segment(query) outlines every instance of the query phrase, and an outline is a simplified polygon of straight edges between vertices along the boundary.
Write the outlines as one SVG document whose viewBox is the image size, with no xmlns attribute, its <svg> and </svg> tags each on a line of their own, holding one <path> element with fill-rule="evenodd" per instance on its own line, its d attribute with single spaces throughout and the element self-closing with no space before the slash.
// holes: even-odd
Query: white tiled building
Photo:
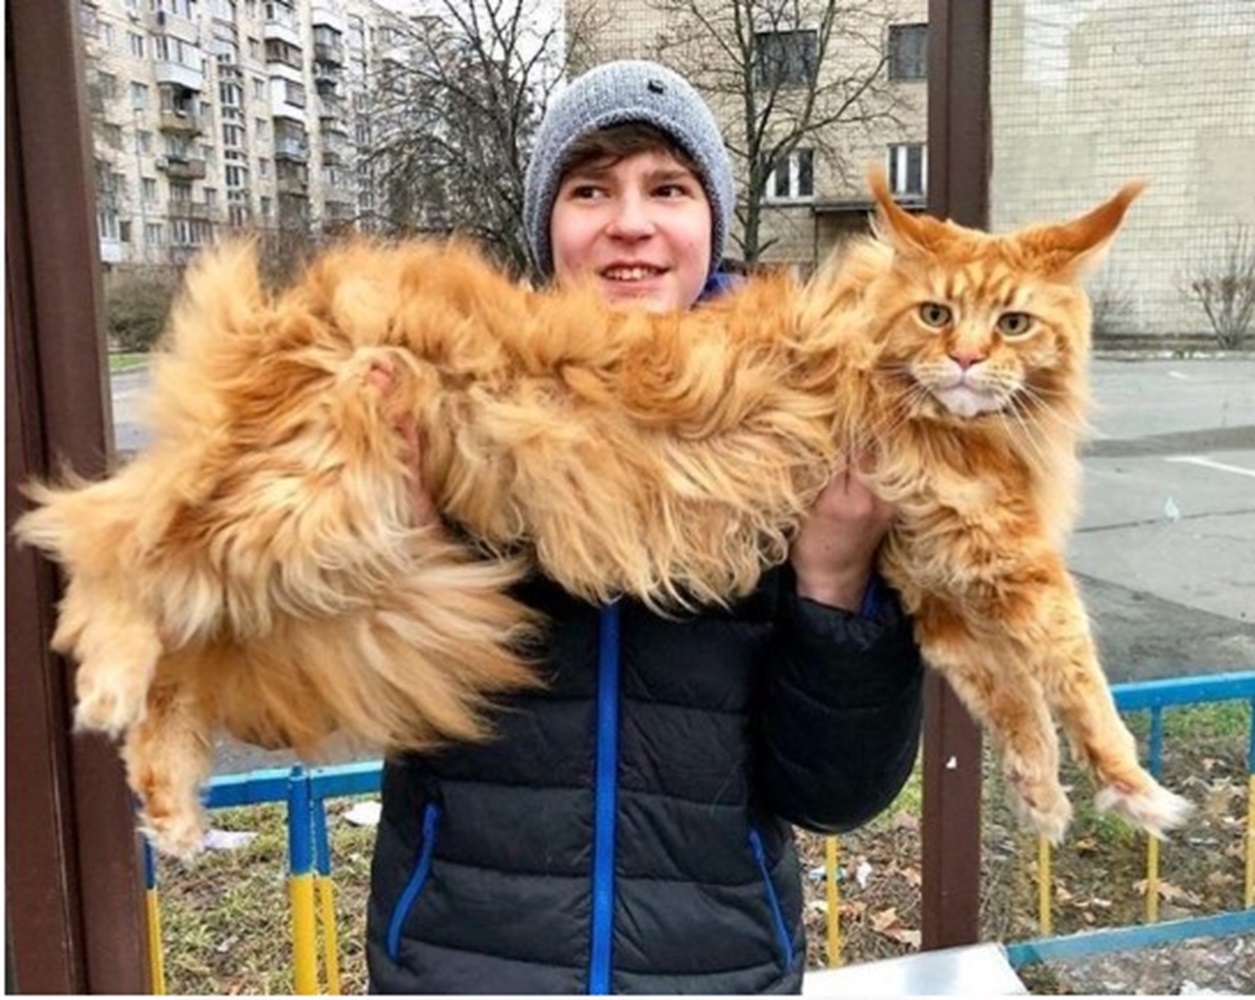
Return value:
<svg viewBox="0 0 1255 1000">
<path fill-rule="evenodd" d="M 994 4 L 991 77 L 994 151 L 991 199 L 992 223 L 1000 228 L 1077 213 L 1108 196 L 1129 179 L 1142 178 L 1149 184 L 1113 247 L 1108 264 L 1092 283 L 1097 296 L 1108 296 L 1120 305 L 1106 320 L 1110 333 L 1170 336 L 1210 332 L 1202 309 L 1183 300 L 1180 288 L 1187 276 L 1200 269 L 1216 271 L 1227 241 L 1240 225 L 1255 231 L 1255 2 L 1240 0 L 1001 0 Z"/>
</svg>

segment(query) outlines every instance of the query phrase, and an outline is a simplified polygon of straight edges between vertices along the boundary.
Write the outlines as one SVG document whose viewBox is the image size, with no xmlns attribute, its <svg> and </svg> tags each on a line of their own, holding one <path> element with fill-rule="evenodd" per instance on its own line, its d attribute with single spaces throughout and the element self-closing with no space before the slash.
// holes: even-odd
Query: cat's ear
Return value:
<svg viewBox="0 0 1255 1000">
<path fill-rule="evenodd" d="M 1141 181 L 1134 181 L 1125 185 L 1110 199 L 1080 217 L 1065 223 L 1042 227 L 1028 235 L 1029 246 L 1050 271 L 1066 271 L 1078 274 L 1090 273 L 1101 264 L 1109 247 L 1121 225 L 1129 207 L 1147 186 Z"/>
<path fill-rule="evenodd" d="M 908 254 L 930 254 L 936 251 L 946 235 L 946 227 L 930 216 L 910 214 L 897 203 L 890 190 L 883 169 L 878 166 L 868 170 L 867 179 L 877 206 L 877 211 L 872 220 L 872 230 L 876 237 L 896 250 Z"/>
</svg>

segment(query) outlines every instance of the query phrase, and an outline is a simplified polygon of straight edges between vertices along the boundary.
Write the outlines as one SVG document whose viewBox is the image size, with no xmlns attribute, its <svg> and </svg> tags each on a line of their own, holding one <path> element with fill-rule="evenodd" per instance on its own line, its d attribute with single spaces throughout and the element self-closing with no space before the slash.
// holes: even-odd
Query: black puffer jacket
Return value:
<svg viewBox="0 0 1255 1000">
<path fill-rule="evenodd" d="M 458 746 L 431 758 L 398 758 L 387 763 L 368 917 L 368 952 L 372 991 L 395 993 L 795 992 L 800 986 L 804 952 L 799 871 L 789 822 L 836 833 L 865 821 L 889 803 L 911 770 L 917 748 L 921 709 L 921 666 L 908 626 L 891 596 L 863 618 L 798 599 L 787 567 L 767 574 L 757 592 L 732 611 L 681 621 L 663 619 L 626 600 L 604 611 L 578 601 L 543 580 L 529 583 L 521 596 L 552 620 L 549 687 L 516 701 L 497 720 L 498 738 L 484 746 Z"/>
</svg>

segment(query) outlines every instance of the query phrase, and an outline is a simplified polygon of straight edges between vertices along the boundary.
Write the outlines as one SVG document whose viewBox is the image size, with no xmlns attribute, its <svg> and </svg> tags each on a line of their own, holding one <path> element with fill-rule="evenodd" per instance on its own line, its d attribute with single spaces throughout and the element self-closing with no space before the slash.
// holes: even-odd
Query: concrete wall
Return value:
<svg viewBox="0 0 1255 1000">
<path fill-rule="evenodd" d="M 1000 0 L 995 4 L 991 77 L 994 145 L 992 221 L 996 229 L 1078 213 L 1113 193 L 1124 181 L 1142 177 L 1150 184 L 1091 286 L 1100 298 L 1107 294 L 1122 305 L 1104 320 L 1112 334 L 1167 336 L 1210 333 L 1203 310 L 1184 301 L 1179 288 L 1190 273 L 1218 259 L 1237 225 L 1255 226 L 1255 2 L 1238 0 Z"/>
</svg>

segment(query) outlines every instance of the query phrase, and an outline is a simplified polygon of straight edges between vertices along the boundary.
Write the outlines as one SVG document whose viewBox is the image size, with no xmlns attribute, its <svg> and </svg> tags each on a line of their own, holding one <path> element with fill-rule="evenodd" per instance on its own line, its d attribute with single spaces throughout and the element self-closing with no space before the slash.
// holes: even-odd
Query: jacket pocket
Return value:
<svg viewBox="0 0 1255 1000">
<path fill-rule="evenodd" d="M 406 919 L 419 898 L 430 874 L 441 809 L 437 803 L 429 802 L 424 807 L 421 844 L 415 867 L 392 913 L 387 936 L 387 953 L 394 962 L 398 960 L 402 931 Z"/>
<path fill-rule="evenodd" d="M 759 870 L 764 888 L 770 917 L 782 966 L 786 969 L 791 969 L 794 963 L 794 952 L 792 936 L 789 932 L 776 888 L 772 880 L 766 853 L 760 832 L 756 826 L 750 826 L 749 843 Z"/>
</svg>

